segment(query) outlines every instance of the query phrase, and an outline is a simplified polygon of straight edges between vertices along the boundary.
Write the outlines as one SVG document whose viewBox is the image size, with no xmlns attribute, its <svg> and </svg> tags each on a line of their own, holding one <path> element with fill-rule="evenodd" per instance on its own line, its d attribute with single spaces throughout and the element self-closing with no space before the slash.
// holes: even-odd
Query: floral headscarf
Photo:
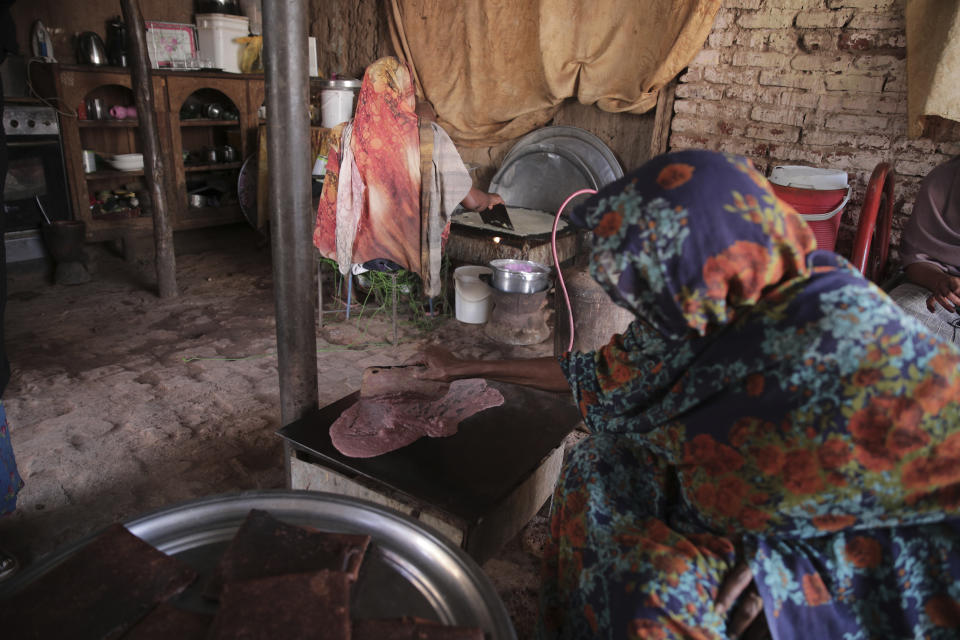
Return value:
<svg viewBox="0 0 960 640">
<path fill-rule="evenodd" d="M 806 256 L 817 246 L 812 233 L 800 216 L 775 196 L 767 180 L 743 157 L 703 150 L 688 150 L 661 155 L 601 190 L 573 212 L 570 219 L 578 226 L 594 230 L 590 272 L 615 302 L 636 314 L 668 338 L 680 338 L 691 330 L 703 336 L 710 328 L 731 323 L 739 307 L 754 305 L 770 287 L 807 273 Z"/>
</svg>

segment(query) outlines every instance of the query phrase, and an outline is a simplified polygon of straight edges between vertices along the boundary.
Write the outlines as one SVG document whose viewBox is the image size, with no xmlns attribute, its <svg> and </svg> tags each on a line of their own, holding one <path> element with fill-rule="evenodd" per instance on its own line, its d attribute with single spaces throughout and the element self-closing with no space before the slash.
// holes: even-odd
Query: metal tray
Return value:
<svg viewBox="0 0 960 640">
<path fill-rule="evenodd" d="M 214 612 L 215 604 L 201 596 L 205 582 L 229 542 L 251 509 L 263 509 L 285 522 L 340 533 L 363 533 L 371 536 L 371 543 L 351 595 L 351 615 L 354 619 L 398 617 L 404 615 L 424 617 L 450 625 L 473 626 L 483 629 L 490 640 L 516 640 L 512 622 L 494 588 L 474 560 L 422 523 L 377 504 L 345 496 L 317 492 L 280 490 L 251 492 L 206 498 L 163 509 L 124 523 L 131 532 L 163 552 L 180 559 L 200 572 L 200 578 L 173 602 L 178 606 L 197 611 Z M 30 566 L 3 591 L 12 594 L 54 567 L 92 540 L 92 536 Z"/>
<path fill-rule="evenodd" d="M 537 209 L 555 213 L 569 194 L 584 188 L 597 189 L 622 177 L 622 168 L 610 149 L 598 138 L 585 130 L 568 126 L 552 126 L 537 130 L 521 138 L 506 155 L 500 168 L 492 179 L 489 190 L 501 195 L 509 206 Z M 584 195 L 573 201 L 577 203 L 588 197 Z"/>
<path fill-rule="evenodd" d="M 599 137 L 584 129 L 577 127 L 565 125 L 553 125 L 535 130 L 524 136 L 517 142 L 505 156 L 505 160 L 518 151 L 542 142 L 570 142 L 564 139 L 574 139 L 589 145 L 595 150 L 596 155 L 590 154 L 593 158 L 589 163 L 600 174 L 605 173 L 608 167 L 612 172 L 613 180 L 623 176 L 623 170 L 614 153 Z"/>
</svg>

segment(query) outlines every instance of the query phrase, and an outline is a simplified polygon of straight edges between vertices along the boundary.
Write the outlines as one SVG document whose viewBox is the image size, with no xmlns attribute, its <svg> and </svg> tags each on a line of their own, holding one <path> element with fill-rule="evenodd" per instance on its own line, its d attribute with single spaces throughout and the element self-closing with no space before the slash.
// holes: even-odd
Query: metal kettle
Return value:
<svg viewBox="0 0 960 640">
<path fill-rule="evenodd" d="M 77 41 L 77 60 L 79 64 L 98 65 L 106 65 L 108 62 L 105 45 L 99 35 L 94 32 L 89 31 L 79 34 Z"/>
<path fill-rule="evenodd" d="M 118 16 L 107 22 L 107 44 L 106 49 L 109 61 L 111 65 L 119 67 L 126 67 L 128 62 L 127 57 L 127 31 L 125 23 Z"/>
</svg>

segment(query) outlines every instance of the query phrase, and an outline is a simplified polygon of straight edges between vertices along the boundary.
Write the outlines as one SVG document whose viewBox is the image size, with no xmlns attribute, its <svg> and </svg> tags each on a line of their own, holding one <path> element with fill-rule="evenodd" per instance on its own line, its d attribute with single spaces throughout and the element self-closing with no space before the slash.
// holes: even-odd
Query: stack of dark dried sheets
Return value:
<svg viewBox="0 0 960 640">
<path fill-rule="evenodd" d="M 71 638 L 80 640 L 87 639 L 118 638 L 133 626 L 159 603 L 166 601 L 186 589 L 198 576 L 194 570 L 137 538 L 120 524 L 115 524 L 65 561 L 13 596 L 0 602 L 0 623 L 5 637 L 22 639 Z"/>
<path fill-rule="evenodd" d="M 264 510 L 251 510 L 204 586 L 204 596 L 219 603 L 215 615 L 185 610 L 170 601 L 198 578 L 194 570 L 137 538 L 121 525 L 113 525 L 71 557 L 10 598 L 0 602 L 0 615 L 5 637 L 31 639 L 56 638 L 146 640 L 175 638 L 183 640 L 258 639 L 291 638 L 360 639 L 483 640 L 485 634 L 478 628 L 457 627 L 409 617 L 385 620 L 352 620 L 350 609 L 351 586 L 356 582 L 371 539 L 366 535 L 324 532 L 279 521 Z"/>
</svg>

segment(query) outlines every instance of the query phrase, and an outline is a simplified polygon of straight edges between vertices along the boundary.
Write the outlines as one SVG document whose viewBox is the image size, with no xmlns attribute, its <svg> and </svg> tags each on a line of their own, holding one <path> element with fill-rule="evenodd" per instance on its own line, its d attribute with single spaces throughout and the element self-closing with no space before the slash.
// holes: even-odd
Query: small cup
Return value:
<svg viewBox="0 0 960 640">
<path fill-rule="evenodd" d="M 83 169 L 85 173 L 92 173 L 97 170 L 96 155 L 94 151 L 90 150 L 82 150 L 82 159 Z"/>
<path fill-rule="evenodd" d="M 107 118 L 107 112 L 102 98 L 92 98 L 87 101 L 87 115 L 90 120 L 102 120 Z"/>
</svg>

